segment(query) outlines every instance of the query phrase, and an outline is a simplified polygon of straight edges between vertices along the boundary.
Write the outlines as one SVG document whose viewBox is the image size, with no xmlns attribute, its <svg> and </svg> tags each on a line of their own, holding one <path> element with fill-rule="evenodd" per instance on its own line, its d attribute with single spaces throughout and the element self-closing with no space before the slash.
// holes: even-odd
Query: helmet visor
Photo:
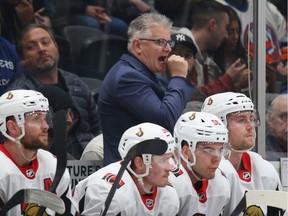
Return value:
<svg viewBox="0 0 288 216">
<path fill-rule="evenodd" d="M 49 110 L 47 111 L 34 111 L 26 113 L 25 114 L 25 124 L 42 125 L 47 125 L 49 129 L 53 127 L 52 119 L 52 115 L 50 111 Z"/>
<path fill-rule="evenodd" d="M 228 158 L 230 154 L 230 146 L 228 143 L 212 142 L 198 142 L 197 145 L 195 152 L 196 155 L 201 155 L 201 156 L 205 155 L 208 156 L 212 156 L 223 157 Z"/>
<path fill-rule="evenodd" d="M 178 148 L 175 148 L 173 152 L 164 154 L 162 155 L 154 155 L 152 156 L 152 160 L 159 166 L 165 169 L 170 171 L 171 170 L 178 168 L 180 161 L 180 152 Z"/>
<path fill-rule="evenodd" d="M 228 115 L 228 124 L 230 127 L 234 125 L 240 126 L 238 125 L 245 126 L 250 125 L 254 127 L 258 127 L 260 124 L 260 119 L 258 111 L 254 110 L 255 111 L 245 111 L 235 112 Z"/>
</svg>

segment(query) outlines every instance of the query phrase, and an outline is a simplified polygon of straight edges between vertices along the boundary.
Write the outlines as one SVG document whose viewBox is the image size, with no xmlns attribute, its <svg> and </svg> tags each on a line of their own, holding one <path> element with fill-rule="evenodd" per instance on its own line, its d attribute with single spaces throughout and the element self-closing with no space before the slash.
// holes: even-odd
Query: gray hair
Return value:
<svg viewBox="0 0 288 216">
<path fill-rule="evenodd" d="M 278 94 L 273 100 L 268 103 L 268 107 L 266 107 L 266 121 L 268 122 L 276 115 L 275 111 L 275 107 L 277 107 L 279 103 L 279 101 L 283 101 L 284 100 L 285 102 L 285 99 L 287 104 L 288 96 L 287 94 Z M 266 99 L 267 101 L 267 98 Z"/>
<path fill-rule="evenodd" d="M 130 50 L 132 46 L 132 40 L 136 37 L 140 37 L 147 36 L 151 34 L 150 30 L 152 27 L 156 27 L 158 26 L 166 28 L 170 30 L 172 27 L 172 22 L 169 18 L 164 15 L 157 13 L 143 13 L 132 21 L 129 26 L 127 34 L 128 34 L 128 42 L 127 49 Z"/>
</svg>

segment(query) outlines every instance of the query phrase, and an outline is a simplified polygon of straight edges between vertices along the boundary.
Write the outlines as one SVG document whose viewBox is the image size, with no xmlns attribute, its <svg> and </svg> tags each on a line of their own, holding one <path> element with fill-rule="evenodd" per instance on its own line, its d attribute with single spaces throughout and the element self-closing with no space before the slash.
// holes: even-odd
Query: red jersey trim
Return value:
<svg viewBox="0 0 288 216">
<path fill-rule="evenodd" d="M 248 182 L 252 181 L 251 180 L 252 172 L 251 164 L 251 160 L 249 155 L 246 151 L 245 153 L 243 153 L 241 161 L 243 165 L 244 168 L 241 170 L 237 170 L 237 172 L 241 180 Z"/>
<path fill-rule="evenodd" d="M 3 145 L 0 145 L 0 151 L 4 153 L 7 157 L 8 158 L 14 163 L 25 177 L 29 179 L 35 179 L 37 170 L 38 170 L 39 166 L 38 158 L 36 157 L 32 162 L 31 160 L 31 165 L 26 167 L 21 167 L 17 165 L 15 161 L 7 150 Z"/>
</svg>

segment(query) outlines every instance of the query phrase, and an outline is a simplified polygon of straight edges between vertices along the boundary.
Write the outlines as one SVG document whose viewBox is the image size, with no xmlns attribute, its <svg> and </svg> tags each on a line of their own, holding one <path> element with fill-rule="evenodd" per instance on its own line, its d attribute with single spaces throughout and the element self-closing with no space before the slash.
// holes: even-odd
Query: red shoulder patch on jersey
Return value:
<svg viewBox="0 0 288 216">
<path fill-rule="evenodd" d="M 237 170 L 238 175 L 240 179 L 244 181 L 249 182 L 251 181 L 252 171 L 251 164 L 251 160 L 249 155 L 246 151 L 245 153 L 243 153 L 241 161 L 244 168 L 241 170 Z"/>
<path fill-rule="evenodd" d="M 14 163 L 26 178 L 30 179 L 34 179 L 39 166 L 39 162 L 37 157 L 33 160 L 30 166 L 25 167 L 21 167 L 17 165 L 15 161 L 7 150 L 3 145 L 0 145 L 0 151 L 2 151 L 7 157 L 8 158 Z"/>
<path fill-rule="evenodd" d="M 114 183 L 116 179 L 117 175 L 110 173 L 105 174 L 102 178 L 102 179 L 107 181 L 108 183 L 113 184 L 114 184 Z M 120 180 L 116 188 L 118 189 L 124 185 L 125 184 L 123 180 Z"/>
<path fill-rule="evenodd" d="M 183 174 L 183 172 L 179 167 L 171 171 L 175 176 L 176 177 L 177 177 Z"/>
</svg>

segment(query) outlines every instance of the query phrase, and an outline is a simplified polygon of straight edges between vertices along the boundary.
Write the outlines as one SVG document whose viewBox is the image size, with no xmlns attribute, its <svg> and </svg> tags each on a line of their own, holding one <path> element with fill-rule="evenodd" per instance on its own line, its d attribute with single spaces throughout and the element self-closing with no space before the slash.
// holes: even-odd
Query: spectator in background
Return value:
<svg viewBox="0 0 288 216">
<path fill-rule="evenodd" d="M 241 74 L 239 81 L 235 81 L 234 86 L 234 92 L 240 92 L 244 93 L 249 97 L 251 90 L 254 86 L 251 86 L 252 82 L 252 77 L 251 72 L 248 68 L 249 64 L 251 65 L 250 59 L 248 63 L 248 54 L 244 48 L 241 41 L 241 31 L 242 33 L 241 22 L 239 17 L 234 9 L 230 7 L 227 7 L 227 11 L 229 18 L 228 37 L 216 51 L 212 53 L 213 59 L 217 65 L 220 69 L 220 71 L 226 71 L 231 64 L 240 58 L 242 63 L 243 63 L 248 67 Z M 266 66 L 266 93 L 276 93 L 276 73 L 275 68 L 268 64 Z M 250 78 L 250 87 L 249 84 L 249 80 Z"/>
<path fill-rule="evenodd" d="M 284 80 L 281 84 L 280 88 L 280 92 L 281 94 L 286 93 L 287 94 L 288 93 L 287 86 L 288 88 L 287 80 L 288 79 Z"/>
<path fill-rule="evenodd" d="M 124 21 L 116 17 L 108 15 L 105 8 L 101 6 L 100 2 L 97 0 L 85 0 L 81 1 L 77 0 L 68 0 L 58 1 L 54 0 L 54 4 L 59 12 L 57 15 L 57 20 L 61 20 L 64 24 L 62 25 L 82 25 L 91 26 L 102 30 L 107 33 L 127 38 L 127 30 L 128 26 Z"/>
<path fill-rule="evenodd" d="M 270 161 L 279 161 L 281 157 L 288 157 L 287 153 L 288 141 L 288 121 L 287 117 L 288 107 L 288 93 L 284 94 L 279 94 L 272 102 L 268 109 L 267 116 L 267 120 L 266 143 L 266 159 Z"/>
<path fill-rule="evenodd" d="M 84 150 L 80 159 L 81 160 L 97 160 L 101 166 L 102 168 L 103 162 L 103 154 L 104 156 L 103 149 L 103 134 L 99 134 L 99 135 L 93 138 L 87 145 Z"/>
<path fill-rule="evenodd" d="M 1 25 L 2 21 L 1 12 L 0 13 L 0 96 L 5 93 L 8 87 L 12 82 L 23 74 L 23 72 L 22 68 L 20 64 L 20 60 L 15 47 L 14 45 L 3 37 L 1 35 Z M 1 145 L 4 141 L 2 135 L 0 131 L 0 143 Z"/>
<path fill-rule="evenodd" d="M 187 61 L 188 65 L 188 73 L 187 77 L 191 73 L 193 65 L 195 61 L 195 57 L 197 53 L 197 49 L 192 39 L 192 38 L 185 34 L 185 31 L 181 31 L 184 29 L 179 29 L 181 30 L 174 31 L 171 35 L 171 40 L 175 41 L 175 44 L 171 51 L 169 55 L 174 55 L 172 54 L 178 55 L 182 57 Z M 199 91 L 198 91 L 194 93 L 193 94 L 191 98 L 191 99 L 187 104 L 183 112 L 189 111 L 193 110 L 200 111 L 202 104 L 202 100 L 203 102 L 206 97 L 207 96 Z M 167 89 L 167 88 L 169 81 L 170 77 L 171 78 L 169 70 L 168 71 L 167 69 L 166 74 L 157 73 L 157 78 L 163 86 Z"/>
<path fill-rule="evenodd" d="M 276 87 L 276 71 L 274 67 L 268 64 L 266 64 L 266 79 L 265 77 L 266 85 L 266 93 L 278 93 Z"/>
<path fill-rule="evenodd" d="M 154 6 L 154 0 L 111 0 L 113 1 L 102 0 L 102 2 L 106 3 L 105 9 L 106 7 L 107 9 L 109 14 L 120 18 L 126 22 L 128 24 L 134 19 L 143 13 L 156 12 Z"/>
<path fill-rule="evenodd" d="M 48 0 L 39 0 L 35 1 L 29 0 L 0 0 L 1 5 L 0 10 L 3 19 L 1 24 L 2 26 L 2 36 L 14 44 L 17 42 L 17 38 L 23 28 L 27 25 L 31 23 L 41 23 L 51 27 L 51 22 L 54 17 L 56 13 L 55 8 L 52 2 Z"/>
<path fill-rule="evenodd" d="M 195 3 L 191 4 L 191 10 L 189 20 L 191 28 L 191 31 L 185 28 L 181 30 L 187 32 L 185 33 L 192 38 L 198 50 L 196 57 L 196 60 L 189 77 L 189 81 L 194 85 L 198 87 L 198 90 L 208 96 L 212 94 L 228 91 L 233 91 L 235 87 L 235 82 L 238 81 L 246 66 L 247 65 L 241 63 L 241 59 L 237 59 L 226 71 L 224 74 L 218 70 L 212 70 L 212 68 L 217 68 L 215 63 L 212 58 L 208 56 L 208 51 L 215 51 L 222 43 L 228 37 L 227 28 L 229 24 L 229 17 L 227 13 L 227 8 L 221 4 L 213 0 L 203 0 Z"/>
<path fill-rule="evenodd" d="M 287 21 L 288 12 L 287 11 L 288 7 L 287 5 L 287 1 L 279 0 L 270 0 L 271 3 L 273 3 L 284 17 Z"/>
<path fill-rule="evenodd" d="M 170 31 L 173 23 L 165 16 L 157 13 L 145 13 L 133 20 L 130 24 L 128 31 L 128 48 L 129 54 L 123 54 L 120 59 L 110 70 L 106 76 L 101 86 L 98 100 L 99 110 L 103 133 L 104 143 L 104 165 L 120 160 L 121 158 L 117 150 L 120 139 L 125 130 L 137 124 L 144 122 L 149 122 L 158 124 L 166 128 L 172 133 L 174 126 L 177 121 L 195 89 L 192 85 L 187 82 L 186 78 L 188 71 L 188 65 L 184 58 L 174 55 L 167 58 L 174 44 L 170 39 Z M 171 77 L 166 91 L 162 89 L 156 78 L 156 73 L 165 73 L 168 67 Z"/>
<path fill-rule="evenodd" d="M 248 54 L 244 48 L 241 41 L 241 34 L 242 30 L 241 26 L 241 22 L 235 10 L 231 7 L 227 7 L 227 11 L 229 18 L 228 37 L 216 51 L 212 53 L 213 59 L 217 65 L 216 70 L 218 65 L 221 71 L 226 71 L 231 64 L 240 58 L 242 63 L 243 63 L 247 66 L 251 65 L 250 60 L 248 63 Z M 253 86 L 251 86 L 252 82 L 252 78 L 251 71 L 247 68 L 241 74 L 239 81 L 235 81 L 234 86 L 234 92 L 240 92 L 245 93 L 248 97 L 250 93 Z M 276 93 L 276 73 L 275 68 L 268 64 L 266 66 L 266 93 Z M 249 87 L 249 82 L 248 78 L 251 82 Z"/>
<path fill-rule="evenodd" d="M 180 150 L 181 162 L 179 169 L 172 170 L 169 177 L 169 181 L 176 190 L 180 200 L 180 209 L 177 215 L 179 216 L 202 215 L 222 215 L 224 206 L 228 203 L 230 196 L 230 189 L 228 180 L 221 172 L 218 167 L 222 157 L 227 156 L 228 150 L 228 130 L 218 117 L 210 113 L 198 112 L 187 112 L 180 117 L 176 123 L 174 131 L 174 138 L 177 146 Z"/>
<path fill-rule="evenodd" d="M 90 140 L 97 136 L 101 131 L 100 123 L 98 113 L 98 108 L 88 87 L 78 76 L 58 68 L 59 55 L 58 48 L 53 35 L 48 27 L 40 24 L 32 24 L 24 27 L 17 45 L 18 52 L 22 59 L 25 72 L 25 76 L 23 76 L 11 84 L 10 89 L 38 89 L 41 85 L 46 84 L 55 85 L 59 87 L 70 95 L 72 99 L 74 108 L 73 111 L 73 122 L 75 122 L 75 126 L 72 131 L 68 134 L 67 141 L 68 145 L 67 150 L 71 155 L 77 159 L 79 159 L 84 149 Z"/>
<path fill-rule="evenodd" d="M 16 79 L 22 75 L 23 71 L 21 66 L 20 65 L 20 60 L 18 55 L 17 54 L 15 46 L 7 40 L 4 37 L 0 36 L 0 96 L 4 93 L 6 92 L 6 90 L 11 83 Z M 1 24 L 0 26 L 0 34 L 1 36 Z"/>
<path fill-rule="evenodd" d="M 60 110 L 65 110 L 66 112 L 66 129 L 68 135 L 72 130 L 73 132 L 73 127 L 75 126 L 75 122 L 73 122 L 73 110 L 74 108 L 72 99 L 70 95 L 60 88 L 54 85 L 42 85 L 37 89 L 36 90 L 40 92 L 48 99 L 50 108 L 55 113 Z M 53 144 L 52 144 L 50 148 L 51 149 L 46 149 L 44 150 L 49 150 L 51 153 L 55 155 L 55 153 L 57 150 Z M 67 152 L 67 159 L 69 160 L 73 160 L 74 158 L 71 154 Z M 67 144 L 62 143 L 66 146 L 67 149 Z"/>
<path fill-rule="evenodd" d="M 171 36 L 171 40 L 175 42 L 175 45 L 173 46 L 169 56 L 174 55 L 172 54 L 178 55 L 182 57 L 187 61 L 188 65 L 188 76 L 192 69 L 195 59 L 195 57 L 197 53 L 197 49 L 191 37 L 185 34 L 186 32 L 181 30 L 184 30 L 182 29 L 178 30 L 173 30 Z M 168 68 L 165 74 L 161 73 L 157 73 L 158 80 L 160 80 L 162 84 L 167 89 L 168 81 L 171 77 L 169 70 Z"/>
<path fill-rule="evenodd" d="M 228 37 L 225 39 L 220 47 L 212 53 L 214 61 L 219 68 L 222 73 L 226 71 L 236 60 L 240 58 L 242 63 L 248 67 L 241 74 L 239 81 L 236 80 L 234 84 L 234 90 L 237 92 L 243 90 L 248 86 L 248 80 L 250 72 L 248 68 L 249 64 L 248 63 L 248 55 L 243 46 L 240 39 L 241 33 L 241 23 L 239 18 L 237 14 L 233 8 L 227 7 L 227 13 L 229 17 L 229 23 L 227 31 L 228 31 Z"/>
<path fill-rule="evenodd" d="M 283 16 L 276 7 L 271 2 L 267 1 L 265 6 L 266 12 L 266 64 L 269 64 L 273 66 L 276 72 L 283 73 L 283 71 L 286 71 L 286 77 L 288 72 L 288 65 L 286 60 L 285 64 L 278 64 L 283 60 L 280 48 L 287 47 L 287 41 L 288 37 L 287 32 L 287 22 Z M 241 41 L 245 49 L 253 56 L 253 39 L 252 35 L 254 26 L 253 25 L 253 0 L 237 0 L 233 1 L 229 0 L 216 0 L 231 7 L 236 11 L 240 19 L 242 28 L 241 37 Z M 250 45 L 250 50 L 247 49 Z"/>
<path fill-rule="evenodd" d="M 155 0 L 155 8 L 159 13 L 163 14 L 168 17 L 173 21 L 173 25 L 181 27 L 185 25 L 185 22 L 187 17 L 189 13 L 189 6 L 188 6 L 191 2 L 200 1 L 198 0 L 188 0 L 190 1 L 184 0 Z"/>
</svg>

